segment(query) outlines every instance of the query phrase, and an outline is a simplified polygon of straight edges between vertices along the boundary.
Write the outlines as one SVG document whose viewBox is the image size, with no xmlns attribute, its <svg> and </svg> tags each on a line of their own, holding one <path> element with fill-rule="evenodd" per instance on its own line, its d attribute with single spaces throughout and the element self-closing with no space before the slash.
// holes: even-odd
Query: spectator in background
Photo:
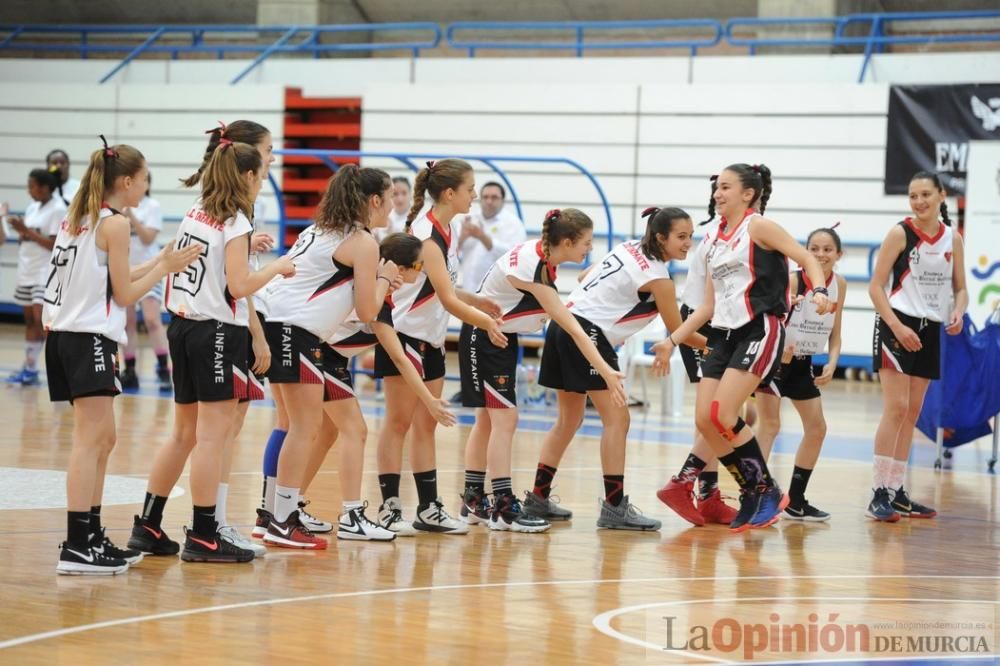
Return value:
<svg viewBox="0 0 1000 666">
<path fill-rule="evenodd" d="M 57 193 L 67 208 L 70 205 L 80 185 L 79 180 L 70 178 L 70 161 L 67 153 L 61 149 L 54 149 L 47 154 L 46 159 L 46 168 L 51 172 L 54 168 L 57 172 L 59 183 L 57 189 Z"/>
<path fill-rule="evenodd" d="M 463 274 L 462 286 L 467 290 L 475 291 L 485 275 L 494 262 L 517 244 L 526 241 L 526 233 L 523 222 L 512 212 L 504 210 L 506 192 L 503 186 L 496 182 L 491 181 L 484 184 L 480 191 L 480 211 L 466 215 L 462 223 L 459 244 Z"/>
</svg>

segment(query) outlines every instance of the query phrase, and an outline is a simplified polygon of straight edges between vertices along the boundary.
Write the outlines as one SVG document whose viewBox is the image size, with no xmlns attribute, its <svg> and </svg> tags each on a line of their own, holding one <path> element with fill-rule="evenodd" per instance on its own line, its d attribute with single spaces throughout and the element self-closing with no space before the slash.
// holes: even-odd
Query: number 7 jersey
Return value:
<svg viewBox="0 0 1000 666">
<path fill-rule="evenodd" d="M 612 346 L 619 346 L 632 335 L 646 326 L 659 313 L 652 292 L 639 292 L 640 288 L 651 281 L 659 279 L 670 279 L 665 262 L 648 257 L 643 253 L 640 240 L 630 240 L 617 245 L 571 294 L 567 306 L 572 312 L 598 326 Z"/>
</svg>

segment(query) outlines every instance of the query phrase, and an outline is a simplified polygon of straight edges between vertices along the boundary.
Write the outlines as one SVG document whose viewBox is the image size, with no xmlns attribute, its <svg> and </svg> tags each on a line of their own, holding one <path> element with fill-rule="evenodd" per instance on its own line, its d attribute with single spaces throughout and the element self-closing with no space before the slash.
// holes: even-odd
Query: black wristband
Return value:
<svg viewBox="0 0 1000 666">
<path fill-rule="evenodd" d="M 828 296 L 828 290 L 825 286 L 821 286 L 819 287 L 814 287 L 811 291 L 815 294 L 821 294 L 825 296 Z"/>
</svg>

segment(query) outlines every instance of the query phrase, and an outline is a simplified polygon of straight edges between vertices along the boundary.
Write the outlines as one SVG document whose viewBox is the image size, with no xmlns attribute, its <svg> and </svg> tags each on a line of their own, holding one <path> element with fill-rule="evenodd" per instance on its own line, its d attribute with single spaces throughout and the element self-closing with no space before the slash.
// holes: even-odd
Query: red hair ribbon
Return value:
<svg viewBox="0 0 1000 666">
<path fill-rule="evenodd" d="M 204 133 L 209 134 L 213 133 L 218 132 L 220 137 L 224 136 L 227 126 L 223 121 L 219 120 L 218 122 L 219 126 L 218 128 L 213 128 L 205 131 Z"/>
<path fill-rule="evenodd" d="M 551 209 L 546 213 L 545 218 L 546 220 L 560 216 L 561 210 L 559 209 Z"/>
<path fill-rule="evenodd" d="M 655 215 L 657 213 L 661 210 L 659 207 L 649 207 L 642 211 L 641 217 L 644 218 L 651 215 Z"/>
<path fill-rule="evenodd" d="M 224 151 L 228 147 L 233 145 L 233 141 L 225 138 L 220 138 L 219 143 L 219 147 Z"/>
</svg>

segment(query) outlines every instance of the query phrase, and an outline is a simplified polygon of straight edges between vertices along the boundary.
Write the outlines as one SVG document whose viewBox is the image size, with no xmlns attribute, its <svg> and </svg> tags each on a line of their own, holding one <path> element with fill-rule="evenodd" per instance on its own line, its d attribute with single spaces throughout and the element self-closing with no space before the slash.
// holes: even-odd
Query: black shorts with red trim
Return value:
<svg viewBox="0 0 1000 666">
<path fill-rule="evenodd" d="M 445 361 L 444 350 L 432 345 L 428 342 L 406 335 L 397 331 L 397 336 L 404 350 L 405 354 L 425 382 L 436 380 L 445 377 Z M 375 352 L 374 377 L 378 379 L 395 376 L 400 376 L 400 372 L 388 354 L 381 345 L 376 345 Z"/>
<path fill-rule="evenodd" d="M 336 401 L 356 398 L 352 376 L 349 369 L 349 359 L 343 356 L 327 344 L 323 351 L 323 370 L 325 390 L 324 395 L 324 402 Z"/>
<path fill-rule="evenodd" d="M 265 331 L 271 353 L 271 363 L 267 376 L 273 384 L 316 384 L 324 387 L 325 382 L 323 371 L 324 350 L 327 346 L 320 338 L 303 328 L 277 321 L 267 321 Z"/>
<path fill-rule="evenodd" d="M 539 385 L 554 389 L 577 393 L 585 393 L 589 391 L 607 390 L 607 384 L 582 353 L 571 336 L 554 322 L 550 322 L 546 333 L 538 379 Z M 602 358 L 615 370 L 619 369 L 617 355 L 614 348 L 598 326 L 578 315 L 574 315 L 587 335 L 595 343 Z"/>
<path fill-rule="evenodd" d="M 801 355 L 792 357 L 790 362 L 781 364 L 769 383 L 760 385 L 756 391 L 775 395 L 780 398 L 787 398 L 793 400 L 808 400 L 821 397 L 821 392 L 815 383 L 812 356 L 808 355 Z"/>
<path fill-rule="evenodd" d="M 211 320 L 191 320 L 175 315 L 168 326 L 168 343 L 173 369 L 174 401 L 179 404 L 192 404 L 198 402 L 213 402 L 247 398 L 249 383 L 247 367 L 249 339 L 248 327 Z"/>
<path fill-rule="evenodd" d="M 240 402 L 245 402 L 257 400 L 263 400 L 265 396 L 263 383 L 266 377 L 266 373 L 260 377 L 252 370 L 256 363 L 256 357 L 253 348 L 253 344 L 252 336 L 248 327 L 247 331 L 248 339 L 248 368 L 247 372 L 248 380 L 248 390 L 246 398 L 240 399 Z M 257 311 L 257 316 L 263 329 L 266 323 L 263 315 Z"/>
<path fill-rule="evenodd" d="M 939 379 L 941 360 L 940 356 L 941 334 L 941 323 L 914 317 L 893 309 L 893 311 L 903 324 L 913 330 L 919 337 L 922 347 L 919 351 L 911 352 L 906 350 L 886 323 L 876 314 L 873 343 L 873 371 L 877 372 L 881 369 L 893 369 L 906 375 L 930 379 Z"/>
<path fill-rule="evenodd" d="M 767 384 L 778 369 L 783 348 L 785 332 L 779 316 L 764 313 L 738 329 L 720 330 L 713 342 L 712 350 L 701 366 L 701 377 L 712 379 L 721 379 L 726 369 L 731 368 L 750 372 L 760 377 L 762 384 Z"/>
<path fill-rule="evenodd" d="M 507 334 L 508 344 L 505 348 L 496 347 L 490 339 L 487 332 L 467 324 L 463 324 L 459 340 L 459 357 L 461 361 L 461 385 L 462 405 L 466 407 L 498 409 L 517 408 L 516 383 L 518 352 L 518 334 Z"/>
<path fill-rule="evenodd" d="M 122 392 L 118 374 L 118 343 L 104 336 L 92 333 L 61 331 L 49 331 L 45 346 L 46 369 L 50 399 L 54 402 L 65 401 L 73 402 L 76 398 L 102 396 L 114 396 Z"/>
<path fill-rule="evenodd" d="M 707 356 L 708 352 L 682 344 L 679 348 L 682 360 L 684 364 L 687 375 L 691 383 L 698 383 L 700 380 L 700 367 L 704 360 Z M 706 323 L 697 332 L 706 337 L 708 341 L 709 348 L 713 347 L 713 342 L 719 334 L 719 330 L 712 327 L 710 323 Z M 686 305 L 682 304 L 680 310 L 682 321 L 686 321 L 693 311 L 691 308 Z"/>
</svg>

